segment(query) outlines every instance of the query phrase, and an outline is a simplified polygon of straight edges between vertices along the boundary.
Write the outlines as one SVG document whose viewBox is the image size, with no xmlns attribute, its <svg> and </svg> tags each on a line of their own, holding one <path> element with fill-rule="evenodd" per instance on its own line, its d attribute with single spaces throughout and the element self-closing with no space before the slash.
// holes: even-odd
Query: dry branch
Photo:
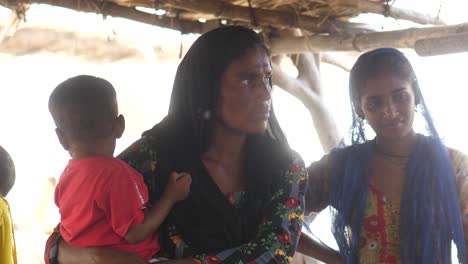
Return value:
<svg viewBox="0 0 468 264">
<path fill-rule="evenodd" d="M 447 36 L 440 38 L 435 38 L 423 39 L 416 41 L 415 46 L 415 50 L 418 55 L 423 56 L 430 56 L 461 52 L 468 52 L 468 34 L 462 34 Z"/>
<path fill-rule="evenodd" d="M 259 25 L 268 27 L 271 26 L 279 28 L 299 28 L 317 32 L 347 32 L 354 31 L 368 32 L 371 30 L 365 27 L 361 24 L 356 24 L 333 20 L 329 19 L 317 18 L 301 15 L 291 12 L 269 10 L 267 9 L 254 8 L 251 10 L 247 7 L 229 4 L 218 0 L 159 0 L 158 3 L 165 7 L 171 7 L 193 12 L 205 14 L 213 14 L 218 18 L 235 20 L 252 23 L 257 22 Z"/>
<path fill-rule="evenodd" d="M 323 87 L 322 87 L 319 67 L 320 57 L 313 54 L 300 54 L 298 58 L 296 65 L 299 74 L 297 78 L 292 78 L 282 71 L 278 59 L 273 65 L 273 83 L 299 99 L 310 112 L 318 136 L 323 149 L 327 153 L 339 143 L 341 137 L 334 118 L 330 111 L 323 101 L 322 94 Z"/>
<path fill-rule="evenodd" d="M 418 11 L 409 10 L 389 5 L 388 8 L 383 4 L 375 2 L 371 2 L 366 0 L 361 0 L 356 3 L 357 4 L 357 8 L 360 12 L 365 13 L 374 13 L 395 18 L 398 19 L 402 19 L 415 22 L 416 23 L 422 24 L 445 25 L 446 23 L 437 16 L 435 17 L 431 15 L 417 12 Z"/>
<path fill-rule="evenodd" d="M 100 14 L 107 16 L 118 17 L 129 19 L 143 23 L 172 29 L 183 32 L 199 33 L 203 32 L 203 24 L 198 22 L 190 21 L 185 21 L 178 19 L 155 15 L 139 11 L 133 8 L 117 5 L 109 2 L 105 2 L 94 0 L 75 1 L 67 0 L 0 0 L 0 4 L 1 4 L 7 7 L 13 7 L 18 4 L 23 3 L 32 4 L 32 3 L 53 5 L 84 12 L 90 12 Z"/>
<path fill-rule="evenodd" d="M 423 28 L 411 28 L 402 30 L 368 33 L 349 36 L 320 36 L 292 37 L 272 38 L 270 41 L 270 47 L 273 54 L 283 54 L 300 53 L 330 51 L 362 51 L 382 47 L 407 48 L 414 48 L 415 42 L 421 39 L 441 37 L 468 32 L 468 23 L 448 26 L 438 26 Z"/>
<path fill-rule="evenodd" d="M 344 59 L 332 54 L 326 53 L 321 53 L 321 61 L 328 64 L 333 65 L 345 71 L 350 72 L 351 68 L 352 68 L 352 64 L 346 63 L 346 61 Z"/>
</svg>

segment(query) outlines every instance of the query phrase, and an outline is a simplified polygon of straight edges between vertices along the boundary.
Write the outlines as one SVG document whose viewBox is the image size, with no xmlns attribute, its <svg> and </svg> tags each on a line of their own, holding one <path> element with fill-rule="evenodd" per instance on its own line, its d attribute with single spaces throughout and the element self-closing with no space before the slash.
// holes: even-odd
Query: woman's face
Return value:
<svg viewBox="0 0 468 264">
<path fill-rule="evenodd" d="M 226 127 L 242 133 L 262 133 L 266 131 L 271 108 L 271 90 L 272 88 L 270 84 L 272 71 L 269 56 L 262 47 L 247 50 L 242 58 L 234 61 L 228 66 L 221 79 L 220 86 L 220 98 L 217 116 L 219 121 Z"/>
<path fill-rule="evenodd" d="M 364 82 L 360 99 L 360 104 L 361 114 L 368 122 L 375 132 L 378 138 L 383 139 L 400 139 L 406 136 L 413 131 L 412 126 L 414 118 L 415 106 L 415 95 L 410 82 L 401 78 L 395 74 L 381 74 L 376 77 L 370 78 Z"/>
</svg>

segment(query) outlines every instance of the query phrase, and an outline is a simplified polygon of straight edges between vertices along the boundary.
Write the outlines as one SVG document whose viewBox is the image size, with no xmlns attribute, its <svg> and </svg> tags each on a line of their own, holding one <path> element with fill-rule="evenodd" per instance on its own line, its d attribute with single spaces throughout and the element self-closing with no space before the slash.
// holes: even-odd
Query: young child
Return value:
<svg viewBox="0 0 468 264">
<path fill-rule="evenodd" d="M 12 220 L 8 202 L 5 198 L 15 183 L 15 169 L 13 161 L 7 151 L 0 146 L 0 264 L 17 264 L 16 250 Z"/>
<path fill-rule="evenodd" d="M 113 157 L 116 140 L 122 136 L 125 126 L 124 116 L 118 114 L 118 107 L 115 90 L 111 83 L 98 77 L 81 75 L 69 79 L 58 85 L 49 97 L 49 110 L 56 124 L 56 133 L 61 144 L 70 154 L 71 159 L 63 172 L 55 191 L 55 200 L 61 216 L 60 232 L 65 240 L 72 245 L 80 247 L 106 247 L 133 253 L 146 260 L 151 260 L 159 250 L 158 237 L 156 231 L 176 202 L 186 198 L 190 189 L 191 175 L 173 173 L 161 198 L 148 210 L 146 206 L 148 199 L 148 191 L 141 175 L 124 162 Z"/>
</svg>

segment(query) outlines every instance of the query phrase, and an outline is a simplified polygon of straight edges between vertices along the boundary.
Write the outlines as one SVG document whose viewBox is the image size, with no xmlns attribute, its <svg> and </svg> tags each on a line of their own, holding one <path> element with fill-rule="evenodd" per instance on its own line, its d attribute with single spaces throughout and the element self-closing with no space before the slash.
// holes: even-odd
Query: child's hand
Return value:
<svg viewBox="0 0 468 264">
<path fill-rule="evenodd" d="M 166 186 L 164 195 L 166 195 L 171 201 L 176 202 L 186 199 L 190 191 L 190 187 L 192 179 L 190 174 L 186 173 L 182 173 L 172 172 L 169 178 L 169 180 Z"/>
</svg>

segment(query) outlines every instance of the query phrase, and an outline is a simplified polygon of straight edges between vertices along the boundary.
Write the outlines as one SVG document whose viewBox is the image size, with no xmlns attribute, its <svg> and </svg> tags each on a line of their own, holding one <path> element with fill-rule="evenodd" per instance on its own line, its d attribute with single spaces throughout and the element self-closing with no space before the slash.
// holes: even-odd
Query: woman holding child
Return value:
<svg viewBox="0 0 468 264">
<path fill-rule="evenodd" d="M 190 173 L 192 180 L 189 196 L 185 200 L 175 204 L 165 222 L 158 230 L 161 246 L 160 256 L 176 259 L 178 263 L 289 263 L 293 256 L 302 226 L 305 188 L 307 179 L 302 159 L 290 149 L 274 115 L 271 100 L 271 65 L 268 51 L 256 32 L 243 27 L 232 26 L 215 29 L 201 36 L 192 46 L 178 68 L 173 89 L 169 113 L 164 120 L 143 134 L 142 138 L 118 156 L 142 174 L 149 191 L 151 201 L 158 201 L 172 172 Z M 45 261 L 64 263 L 144 263 L 135 256 L 102 248 L 77 248 L 60 241 L 60 236 L 56 233 L 49 240 Z"/>
</svg>

